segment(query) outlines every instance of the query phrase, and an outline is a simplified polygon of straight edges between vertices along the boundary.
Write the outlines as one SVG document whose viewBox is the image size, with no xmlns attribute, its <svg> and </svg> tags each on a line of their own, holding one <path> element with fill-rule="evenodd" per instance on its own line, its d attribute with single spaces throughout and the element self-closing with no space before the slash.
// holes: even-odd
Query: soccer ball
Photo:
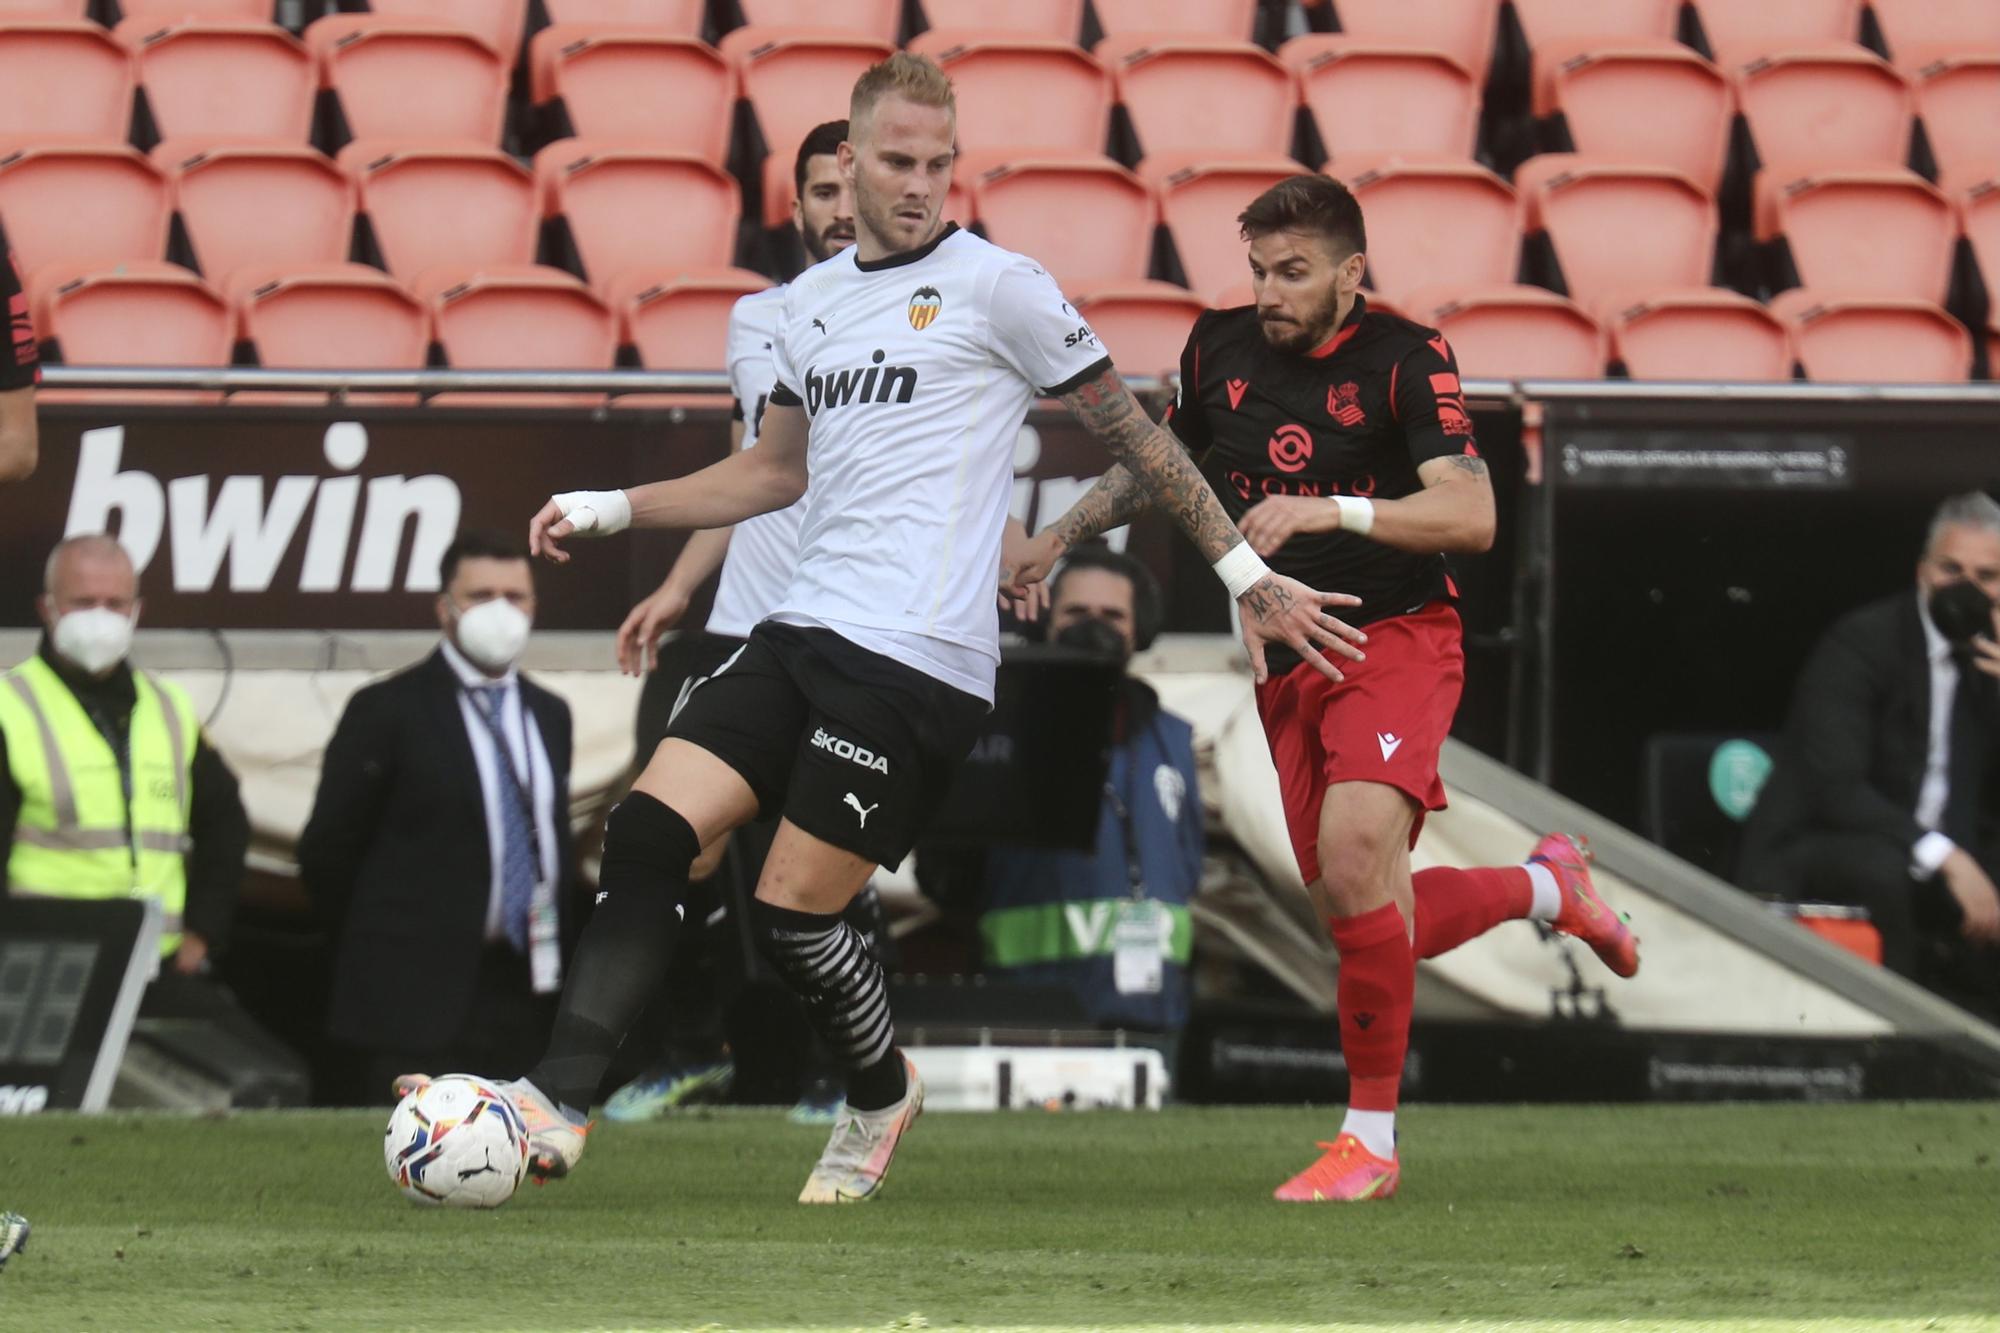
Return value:
<svg viewBox="0 0 2000 1333">
<path fill-rule="evenodd" d="M 494 1208 L 511 1198 L 527 1172 L 530 1150 L 528 1134 L 519 1112 L 491 1082 L 470 1075 L 445 1075 L 403 1098 L 391 1115 L 385 1134 L 385 1158 L 389 1176 L 408 1198 L 418 1203 L 477 1208 Z"/>
</svg>

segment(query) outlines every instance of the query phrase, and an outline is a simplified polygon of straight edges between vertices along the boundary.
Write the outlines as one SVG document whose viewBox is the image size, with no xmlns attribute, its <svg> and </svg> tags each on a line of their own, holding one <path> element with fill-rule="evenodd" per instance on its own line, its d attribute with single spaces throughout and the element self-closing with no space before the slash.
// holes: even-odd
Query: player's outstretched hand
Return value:
<svg viewBox="0 0 2000 1333">
<path fill-rule="evenodd" d="M 545 557 L 556 563 L 566 563 L 570 557 L 557 543 L 571 535 L 609 535 L 621 531 L 632 523 L 631 503 L 623 491 L 579 491 L 553 495 L 529 522 L 529 543 L 530 555 Z"/>
<path fill-rule="evenodd" d="M 1327 612 L 1327 608 L 1360 605 L 1362 599 L 1348 594 L 1320 592 L 1286 576 L 1268 572 L 1238 598 L 1243 638 L 1257 683 L 1266 682 L 1265 644 L 1278 643 L 1290 647 L 1329 679 L 1339 683 L 1345 677 L 1322 649 L 1352 661 L 1366 660 L 1359 646 L 1367 641 L 1367 635 Z"/>
<path fill-rule="evenodd" d="M 634 606 L 619 628 L 616 643 L 617 657 L 622 674 L 641 676 L 657 665 L 657 649 L 661 635 L 676 625 L 687 610 L 690 599 L 688 594 L 664 582 L 656 591 Z"/>
<path fill-rule="evenodd" d="M 998 595 L 999 605 L 1025 624 L 1038 621 L 1051 605 L 1046 577 L 1067 548 L 1049 531 L 1037 537 L 1015 540 L 1011 524 L 1003 542 Z"/>
</svg>

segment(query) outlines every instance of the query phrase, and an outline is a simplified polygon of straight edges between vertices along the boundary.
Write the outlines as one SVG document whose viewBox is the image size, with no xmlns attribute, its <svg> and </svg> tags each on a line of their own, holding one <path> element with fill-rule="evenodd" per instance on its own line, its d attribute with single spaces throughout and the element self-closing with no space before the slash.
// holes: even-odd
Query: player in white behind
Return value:
<svg viewBox="0 0 2000 1333">
<path fill-rule="evenodd" d="M 1014 436 L 1037 393 L 1058 397 L 1158 498 L 1236 596 L 1254 671 L 1263 678 L 1263 645 L 1282 642 L 1337 677 L 1321 648 L 1358 659 L 1360 636 L 1325 609 L 1350 603 L 1264 569 L 1177 442 L 1145 416 L 1087 328 L 1038 265 L 939 221 L 952 171 L 955 119 L 951 84 L 931 61 L 898 53 L 857 81 L 839 161 L 856 199 L 857 244 L 791 284 L 773 341 L 778 374 L 757 447 L 687 477 L 621 491 L 560 494 L 532 519 L 531 547 L 560 562 L 562 538 L 639 526 L 706 530 L 787 506 L 808 493 L 798 564 L 784 598 L 736 655 L 688 698 L 644 773 L 608 821 L 598 905 L 571 970 L 547 1055 L 511 1092 L 535 1139 L 538 1174 L 564 1175 L 582 1154 L 585 1114 L 619 1042 L 655 988 L 679 926 L 688 871 L 703 847 L 764 811 L 783 817 L 754 898 L 753 927 L 769 960 L 799 995 L 817 1032 L 849 1071 L 848 1099 L 801 1202 L 865 1200 L 879 1187 L 900 1138 L 922 1108 L 922 1086 L 895 1044 L 883 976 L 839 915 L 878 864 L 899 862 L 929 820 L 990 706 L 999 653 L 993 586 L 1011 488 Z"/>
</svg>

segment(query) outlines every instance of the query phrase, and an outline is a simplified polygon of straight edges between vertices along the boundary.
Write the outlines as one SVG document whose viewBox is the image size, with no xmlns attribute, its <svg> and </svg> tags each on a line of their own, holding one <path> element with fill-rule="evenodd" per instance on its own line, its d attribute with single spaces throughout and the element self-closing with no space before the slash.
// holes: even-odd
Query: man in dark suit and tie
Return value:
<svg viewBox="0 0 2000 1333">
<path fill-rule="evenodd" d="M 1741 879 L 1746 888 L 1790 897 L 1865 906 L 1883 938 L 1885 964 L 1988 1013 L 2000 1007 L 2000 738 L 2000 653 L 1993 602 L 2000 597 L 2000 503 L 1974 492 L 1945 500 L 1933 520 L 1914 589 L 1860 608 L 1836 623 L 1809 658 L 1798 684 L 1777 764 L 1746 832 Z"/>
<path fill-rule="evenodd" d="M 532 625 L 535 597 L 528 556 L 518 542 L 490 534 L 461 534 L 443 556 L 437 612 L 444 639 L 428 658 L 353 695 L 329 744 L 312 813 L 298 847 L 302 880 L 336 940 L 328 1032 L 355 1055 L 353 1095 L 366 1102 L 389 1096 L 394 1076 L 412 1069 L 476 1070 L 492 1078 L 523 1074 L 540 1053 L 553 1018 L 576 883 L 567 813 L 573 725 L 568 705 L 515 670 Z"/>
</svg>

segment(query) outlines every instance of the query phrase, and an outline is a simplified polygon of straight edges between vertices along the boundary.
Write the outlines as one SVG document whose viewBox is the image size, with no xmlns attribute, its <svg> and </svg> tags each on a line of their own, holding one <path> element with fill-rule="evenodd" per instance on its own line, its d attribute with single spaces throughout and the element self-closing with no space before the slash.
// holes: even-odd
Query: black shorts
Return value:
<svg viewBox="0 0 2000 1333">
<path fill-rule="evenodd" d="M 894 866 L 906 856 L 938 810 L 960 765 L 985 724 L 987 703 L 892 659 L 861 648 L 830 630 L 764 622 L 755 627 L 744 648 L 690 692 L 669 726 L 667 735 L 698 745 L 729 764 L 748 781 L 766 818 L 779 814 L 813 836 L 881 865 Z"/>
<path fill-rule="evenodd" d="M 667 732 L 673 713 L 691 681 L 707 677 L 747 641 L 738 636 L 714 634 L 702 629 L 680 633 L 660 646 L 657 663 L 643 683 L 636 719 L 636 761 L 642 770 Z"/>
</svg>

